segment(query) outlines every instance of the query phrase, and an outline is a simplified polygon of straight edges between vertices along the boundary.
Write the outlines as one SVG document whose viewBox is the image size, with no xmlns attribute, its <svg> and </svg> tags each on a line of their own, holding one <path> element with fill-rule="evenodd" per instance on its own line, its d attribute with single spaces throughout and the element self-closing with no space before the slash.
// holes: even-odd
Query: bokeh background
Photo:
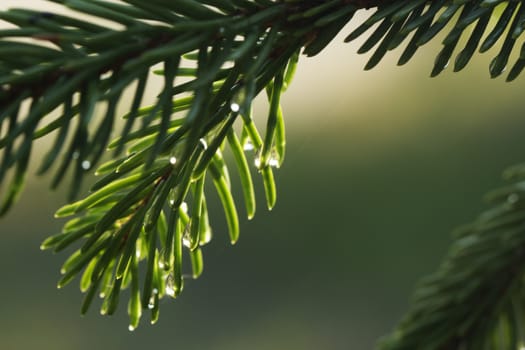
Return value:
<svg viewBox="0 0 525 350">
<path fill-rule="evenodd" d="M 288 146 L 285 165 L 277 171 L 278 203 L 272 212 L 267 212 L 261 200 L 254 221 L 241 220 L 241 239 L 234 248 L 229 245 L 221 207 L 211 207 L 215 238 L 204 250 L 205 272 L 198 281 L 188 281 L 179 300 L 162 302 L 160 322 L 151 327 L 146 316 L 135 333 L 128 332 L 125 304 L 114 317 L 100 317 L 96 306 L 84 317 L 78 316 L 82 297 L 75 282 L 60 291 L 55 287 L 65 254 L 54 255 L 38 250 L 42 239 L 59 231 L 63 222 L 53 219 L 53 212 L 66 201 L 64 191 L 49 192 L 49 177 L 31 176 L 17 206 L 0 222 L 0 349 L 124 349 L 167 348 L 171 349 L 264 350 L 268 349 L 315 350 L 372 349 L 379 338 L 391 330 L 407 308 L 416 281 L 436 268 L 446 251 L 453 228 L 474 218 L 484 206 L 481 199 L 486 191 L 499 185 L 501 170 L 525 159 L 523 135 L 525 128 L 523 92 L 525 76 L 512 83 L 489 79 L 488 64 L 497 51 L 478 56 L 460 75 L 448 71 L 436 78 L 428 78 L 439 45 L 426 46 L 406 67 L 398 68 L 395 63 L 400 51 L 391 53 L 374 71 L 362 71 L 366 58 L 355 53 L 359 43 L 342 44 L 342 39 L 359 20 L 353 22 L 323 53 L 314 58 L 302 58 L 295 81 L 282 100 L 287 124 Z M 38 1 L 1 0 L 0 9 L 15 6 L 50 6 Z M 262 101 L 256 116 L 264 126 L 265 110 Z M 259 199 L 263 199 L 261 182 L 257 181 Z M 38 152 L 33 161 L 38 165 Z"/>
</svg>

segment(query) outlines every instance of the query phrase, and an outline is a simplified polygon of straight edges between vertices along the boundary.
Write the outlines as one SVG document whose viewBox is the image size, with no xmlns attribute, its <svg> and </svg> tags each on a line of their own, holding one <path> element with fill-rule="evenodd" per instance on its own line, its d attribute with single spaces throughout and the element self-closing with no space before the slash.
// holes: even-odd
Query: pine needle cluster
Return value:
<svg viewBox="0 0 525 350">
<path fill-rule="evenodd" d="M 525 0 L 412 0 L 408 1 L 324 0 L 119 0 L 52 0 L 72 12 L 61 14 L 18 8 L 0 12 L 0 19 L 10 25 L 0 31 L 0 182 L 4 185 L 0 205 L 0 214 L 6 214 L 22 190 L 35 140 L 54 133 L 56 139 L 39 165 L 39 175 L 55 169 L 51 187 L 60 186 L 70 171 L 69 204 L 57 210 L 56 217 L 71 217 L 60 232 L 44 240 L 42 248 L 58 252 L 73 245 L 79 248 L 63 263 L 59 288 L 78 277 L 85 296 L 80 312 L 86 313 L 96 295 L 102 298 L 100 313 L 112 315 L 118 307 L 122 289 L 131 289 L 127 303 L 131 330 L 136 328 L 145 309 L 155 323 L 159 316 L 159 301 L 166 297 L 176 298 L 183 290 L 185 278 L 198 278 L 204 269 L 202 248 L 212 239 L 205 184 L 212 183 L 223 206 L 232 245 L 239 239 L 238 202 L 231 193 L 230 170 L 238 173 L 241 183 L 245 216 L 252 218 L 257 210 L 251 168 L 255 165 L 264 188 L 268 210 L 277 202 L 273 171 L 283 163 L 285 152 L 284 118 L 280 105 L 281 95 L 291 83 L 300 55 L 314 56 L 321 52 L 361 9 L 375 8 L 346 38 L 347 42 L 366 36 L 357 53 L 371 53 L 365 69 L 374 68 L 389 51 L 404 46 L 398 64 L 407 64 L 421 46 L 444 35 L 431 75 L 436 77 L 453 60 L 453 71 L 464 69 L 476 53 L 500 47 L 489 68 L 491 78 L 498 77 L 510 65 L 506 80 L 516 80 L 525 66 L 525 45 L 516 48 L 525 27 Z M 384 339 L 378 347 L 385 350 L 404 349 L 521 349 L 525 340 L 524 323 L 525 214 L 523 181 L 525 166 L 516 166 L 506 173 L 515 183 L 491 194 L 495 206 L 470 225 L 459 231 L 448 255 L 437 272 L 423 281 L 416 291 L 412 307 L 392 335 Z M 267 95 L 268 107 L 264 134 L 253 123 L 251 103 L 260 94 Z M 153 74 L 164 81 L 152 106 L 142 105 Z M 77 199 L 84 174 L 94 172 L 98 177 L 85 198 Z M 124 104 L 124 92 L 133 91 L 125 116 L 117 115 L 117 107 Z M 124 120 L 118 138 L 111 139 L 119 117 Z M 233 164 L 227 164 L 222 155 L 227 146 L 233 155 Z M 191 274 L 183 274 L 185 260 L 190 262 Z M 94 111 L 102 105 L 104 111 L 100 116 Z M 46 117 L 52 112 L 57 115 L 53 121 Z"/>
</svg>

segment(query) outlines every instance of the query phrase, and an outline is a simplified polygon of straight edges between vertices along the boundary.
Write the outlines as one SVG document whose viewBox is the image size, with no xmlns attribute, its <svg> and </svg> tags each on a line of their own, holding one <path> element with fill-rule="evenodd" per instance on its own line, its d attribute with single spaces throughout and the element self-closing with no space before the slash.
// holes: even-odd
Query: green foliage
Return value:
<svg viewBox="0 0 525 350">
<path fill-rule="evenodd" d="M 406 64 L 420 47 L 446 29 L 442 47 L 431 73 L 433 77 L 444 70 L 463 37 L 465 44 L 456 56 L 454 70 L 458 71 L 466 67 L 476 51 L 484 52 L 499 43 L 501 48 L 489 67 L 492 78 L 502 74 L 525 27 L 525 1 L 463 0 L 362 1 L 182 0 L 124 0 L 120 2 L 99 0 L 54 0 L 77 13 L 65 15 L 16 8 L 0 13 L 0 18 L 12 26 L 0 31 L 0 144 L 3 154 L 0 166 L 0 181 L 8 184 L 0 208 L 1 215 L 11 207 L 22 188 L 34 141 L 55 131 L 55 141 L 40 164 L 39 173 L 46 173 L 57 163 L 52 188 L 58 187 L 71 167 L 70 203 L 57 211 L 56 217 L 72 217 L 59 233 L 43 241 L 42 248 L 57 252 L 74 245 L 79 248 L 64 262 L 59 288 L 80 276 L 80 289 L 86 295 L 80 312 L 86 313 L 96 294 L 102 296 L 101 313 L 111 315 L 118 307 L 121 289 L 130 288 L 128 307 L 131 330 L 137 327 L 144 308 L 151 312 L 151 323 L 158 320 L 160 299 L 179 296 L 186 278 L 198 278 L 203 270 L 202 247 L 213 238 L 207 211 L 206 181 L 213 184 L 222 204 L 232 245 L 239 239 L 238 210 L 230 185 L 230 168 L 222 156 L 226 146 L 231 150 L 242 189 L 246 216 L 251 219 L 255 213 L 255 190 L 249 164 L 254 164 L 260 173 L 269 210 L 277 202 L 273 168 L 281 166 L 285 155 L 284 119 L 280 105 L 281 95 L 290 84 L 301 52 L 311 57 L 322 51 L 362 7 L 378 6 L 376 11 L 346 37 L 349 42 L 371 31 L 357 53 L 365 53 L 375 49 L 364 69 L 376 66 L 387 52 L 407 42 L 398 64 Z M 441 268 L 418 287 L 413 307 L 393 335 L 381 343 L 383 349 L 471 349 L 494 348 L 519 349 L 522 343 L 523 293 L 523 227 L 522 182 L 494 193 L 497 206 L 459 234 Z M 263 91 L 268 97 L 267 129 L 262 137 L 252 120 L 251 103 Z M 119 138 L 110 140 L 117 116 L 116 110 L 128 89 L 133 93 Z M 153 105 L 144 107 L 142 101 L 153 73 L 164 81 Z M 99 178 L 85 198 L 76 201 L 83 175 L 95 167 Z M 506 79 L 515 80 L 525 66 L 525 56 L 520 51 Z M 183 273 L 186 254 L 191 264 L 191 274 Z M 511 174 L 522 177 L 524 167 L 515 167 Z M 59 116 L 51 121 L 44 117 L 55 111 Z M 98 106 L 105 107 L 101 117 L 95 112 Z M 100 165 L 100 160 L 109 153 L 111 159 Z M 100 20 L 87 19 L 80 13 Z"/>
<path fill-rule="evenodd" d="M 394 333 L 382 342 L 382 349 L 512 349 L 522 349 L 525 342 L 524 324 L 525 310 L 525 287 L 524 283 L 525 253 L 523 249 L 525 241 L 524 212 L 525 176 L 525 165 L 520 164 L 505 171 L 505 178 L 516 182 L 487 194 L 487 198 L 493 206 L 472 223 L 459 228 L 454 233 L 454 242 L 442 264 L 436 272 L 421 281 L 414 295 L 411 308 Z"/>
</svg>

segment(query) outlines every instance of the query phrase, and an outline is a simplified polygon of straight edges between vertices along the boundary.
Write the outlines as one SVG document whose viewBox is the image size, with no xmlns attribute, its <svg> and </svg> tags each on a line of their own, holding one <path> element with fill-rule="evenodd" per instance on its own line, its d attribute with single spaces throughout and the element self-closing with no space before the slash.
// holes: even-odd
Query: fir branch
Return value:
<svg viewBox="0 0 525 350">
<path fill-rule="evenodd" d="M 525 339 L 523 331 L 525 292 L 524 288 L 525 258 L 525 227 L 524 182 L 525 166 L 519 165 L 508 170 L 505 176 L 519 180 L 513 184 L 492 192 L 487 196 L 494 206 L 483 214 L 473 223 L 457 230 L 453 244 L 439 269 L 432 275 L 421 281 L 414 295 L 411 308 L 392 335 L 382 341 L 379 348 L 391 350 L 398 349 L 445 349 L 449 350 L 500 349 L 517 350 L 522 349 Z"/>
<path fill-rule="evenodd" d="M 0 126 L 8 129 L 1 135 L 0 183 L 13 170 L 13 179 L 0 207 L 0 215 L 11 207 L 22 188 L 34 140 L 57 130 L 55 142 L 44 158 L 38 173 L 45 173 L 59 162 L 51 187 L 59 186 L 70 166 L 74 170 L 70 201 L 76 196 L 83 174 L 96 167 L 107 149 L 113 152 L 113 159 L 99 166 L 95 173 L 100 176 L 87 197 L 58 209 L 57 216 L 74 216 L 58 234 L 46 239 L 41 248 L 59 251 L 73 244 L 81 246 L 64 264 L 60 288 L 81 273 L 81 290 L 86 293 L 81 312 L 86 312 L 97 292 L 104 298 L 100 312 L 111 315 L 117 308 L 121 289 L 131 287 L 128 309 L 131 330 L 137 327 L 143 308 L 151 310 L 151 322 L 157 322 L 161 297 L 175 297 L 183 290 L 182 253 L 190 254 L 193 279 L 203 272 L 201 247 L 211 240 L 204 181 L 212 181 L 223 205 L 232 244 L 239 239 L 237 207 L 230 190 L 229 169 L 221 155 L 226 143 L 232 149 L 242 185 L 247 217 L 252 218 L 255 212 L 254 190 L 248 164 L 256 162 L 263 181 L 268 209 L 275 205 L 276 193 L 272 167 L 281 165 L 285 154 L 284 125 L 279 99 L 291 81 L 300 52 L 311 57 L 322 51 L 360 9 L 376 7 L 376 11 L 346 37 L 347 43 L 371 31 L 357 53 L 367 53 L 376 47 L 364 69 L 374 68 L 388 52 L 407 42 L 398 64 L 406 64 L 420 47 L 446 30 L 443 46 L 430 75 L 435 76 L 444 70 L 463 36 L 468 40 L 456 57 L 454 71 L 463 70 L 478 49 L 483 52 L 500 42 L 502 47 L 489 68 L 492 78 L 502 74 L 524 29 L 524 0 L 397 1 L 391 0 L 274 1 L 268 0 L 152 0 L 146 1 L 54 0 L 71 10 L 105 20 L 103 25 L 69 15 L 17 9 L 0 12 L 0 18 L 15 27 L 0 30 Z M 523 253 L 500 238 L 498 230 L 476 227 L 459 240 L 444 268 L 423 287 L 425 292 L 386 348 L 459 348 L 464 345 L 474 349 L 472 340 L 493 327 L 493 323 L 469 314 L 476 302 L 483 302 L 482 311 L 508 323 L 509 298 L 520 303 L 516 295 L 522 271 Z M 458 297 L 447 293 L 442 300 L 442 285 L 455 287 L 455 276 L 469 276 L 478 270 L 464 270 L 464 246 L 475 251 L 474 263 L 493 262 L 489 244 L 500 244 L 498 266 L 476 276 L 475 288 L 463 295 L 462 309 L 451 308 Z M 262 137 L 252 121 L 251 102 L 263 89 L 268 95 L 269 105 L 266 132 Z M 134 86 L 134 93 L 120 137 L 110 142 L 116 119 L 116 109 L 125 90 Z M 161 75 L 164 82 L 152 107 L 141 106 L 151 73 Z M 514 80 L 525 67 L 525 60 L 520 53 L 506 79 Z M 487 290 L 492 298 L 501 297 L 505 302 L 492 304 L 482 297 Z M 513 206 L 502 214 L 505 220 L 520 215 Z M 490 20 L 499 7 L 505 8 L 489 32 Z M 44 117 L 55 110 L 61 114 L 53 121 L 44 123 Z M 248 161 L 243 146 L 254 146 L 253 160 Z M 242 126 L 241 140 L 232 128 L 237 119 Z M 99 119 L 94 110 L 99 105 L 105 105 L 105 113 Z M 429 340 L 426 327 L 439 325 Z M 145 264 L 145 277 L 139 274 L 139 264 Z M 520 243 L 518 231 L 508 238 Z M 440 312 L 432 318 L 427 316 L 438 308 Z M 449 322 L 459 328 L 448 327 L 441 322 Z"/>
</svg>

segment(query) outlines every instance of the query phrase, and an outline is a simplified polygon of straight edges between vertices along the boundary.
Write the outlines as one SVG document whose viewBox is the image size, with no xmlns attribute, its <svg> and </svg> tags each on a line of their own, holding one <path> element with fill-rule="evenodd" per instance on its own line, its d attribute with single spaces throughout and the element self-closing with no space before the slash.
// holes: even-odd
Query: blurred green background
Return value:
<svg viewBox="0 0 525 350">
<path fill-rule="evenodd" d="M 53 193 L 48 190 L 49 178 L 30 178 L 23 196 L 12 212 L 0 221 L 0 349 L 140 349 L 149 348 L 250 350 L 283 349 L 371 349 L 379 337 L 389 332 L 406 309 L 416 280 L 435 269 L 448 247 L 451 229 L 470 220 L 484 207 L 481 198 L 486 191 L 499 185 L 501 171 L 507 166 L 524 160 L 523 77 L 510 84 L 489 78 L 487 66 L 495 51 L 476 58 L 461 75 L 447 71 L 438 78 L 428 78 L 438 45 L 426 47 L 404 68 L 394 66 L 399 52 L 392 53 L 374 71 L 362 72 L 366 58 L 354 54 L 359 44 L 341 44 L 343 35 L 318 57 L 301 60 L 295 82 L 282 99 L 287 124 L 288 146 L 285 164 L 276 174 L 279 201 L 272 213 L 267 213 L 261 200 L 254 221 L 241 220 L 241 239 L 235 247 L 229 246 L 221 207 L 210 208 L 216 238 L 204 250 L 205 272 L 198 281 L 188 281 L 179 300 L 163 302 L 159 324 L 150 327 L 146 316 L 135 333 L 128 332 L 124 303 L 115 317 L 101 317 L 95 305 L 85 318 L 79 316 L 81 296 L 76 282 L 59 291 L 55 287 L 65 254 L 54 255 L 39 250 L 40 241 L 59 230 L 62 223 L 51 216 L 65 200 L 64 192 Z M 256 117 L 264 126 L 265 108 L 261 102 Z M 259 199 L 263 199 L 262 186 L 257 180 Z M 242 199 L 238 196 L 238 207 L 242 213 Z"/>
</svg>

